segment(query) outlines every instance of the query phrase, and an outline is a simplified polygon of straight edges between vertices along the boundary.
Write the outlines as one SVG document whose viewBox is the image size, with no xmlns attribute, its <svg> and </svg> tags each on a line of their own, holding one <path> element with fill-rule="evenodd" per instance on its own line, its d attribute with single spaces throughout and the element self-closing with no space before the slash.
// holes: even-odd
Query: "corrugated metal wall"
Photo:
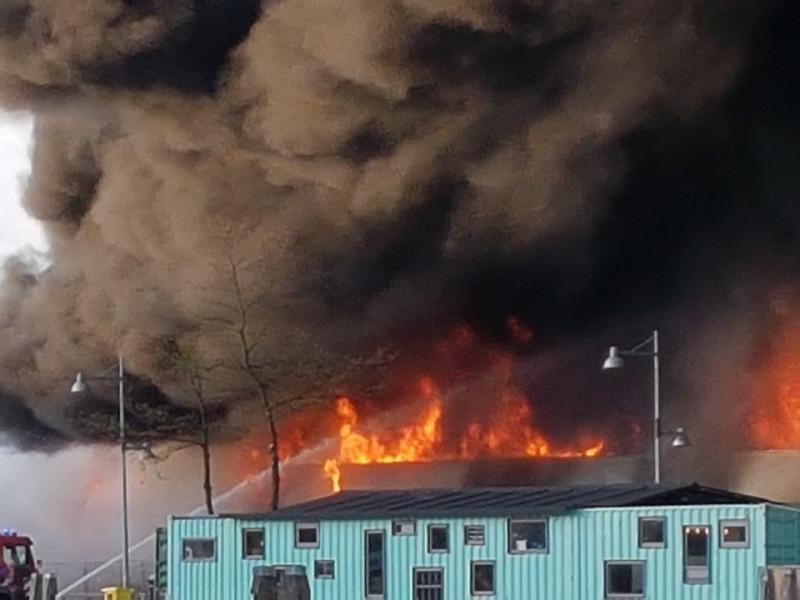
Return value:
<svg viewBox="0 0 800 600">
<path fill-rule="evenodd" d="M 645 560 L 646 596 L 647 600 L 759 600 L 759 567 L 764 566 L 764 505 L 745 506 L 706 506 L 690 507 L 588 510 L 579 512 L 575 518 L 580 522 L 578 538 L 589 542 L 578 546 L 578 555 L 574 558 L 580 566 L 574 598 L 600 600 L 605 596 L 602 567 L 605 560 Z M 685 584 L 683 569 L 683 529 L 690 526 L 709 526 L 711 583 L 700 585 Z M 667 516 L 666 549 L 643 549 L 638 547 L 638 518 L 649 516 Z M 720 520 L 745 519 L 750 521 L 750 546 L 745 549 L 728 549 L 720 547 Z"/>
<path fill-rule="evenodd" d="M 767 506 L 766 541 L 766 561 L 768 566 L 795 566 L 800 565 L 800 510 L 786 507 Z"/>
<path fill-rule="evenodd" d="M 470 519 L 418 520 L 415 537 L 392 536 L 391 521 L 321 522 L 319 549 L 299 550 L 294 548 L 294 523 L 241 521 L 232 519 L 177 519 L 170 521 L 170 600 L 248 600 L 252 567 L 260 565 L 298 564 L 306 566 L 314 600 L 364 600 L 363 538 L 365 530 L 385 530 L 387 600 L 413 600 L 412 573 L 414 567 L 443 567 L 445 572 L 445 599 L 470 599 L 470 560 L 492 560 L 497 562 L 497 599 L 501 600 L 603 600 L 605 560 L 646 560 L 646 600 L 757 600 L 759 568 L 765 564 L 764 506 L 738 506 L 587 510 L 549 519 L 550 553 L 539 555 L 510 555 L 507 551 L 506 521 L 501 519 Z M 711 585 L 687 585 L 683 583 L 683 526 L 704 525 L 711 527 Z M 638 518 L 642 516 L 667 516 L 667 549 L 639 549 L 638 544 Z M 749 519 L 751 523 L 751 543 L 748 549 L 723 549 L 719 547 L 719 519 Z M 217 537 L 218 549 L 216 562 L 181 562 L 180 540 L 187 537 Z M 263 561 L 242 559 L 242 529 L 260 527 L 266 530 L 266 557 Z M 446 523 L 450 526 L 450 551 L 444 555 L 427 553 L 427 524 Z M 464 545 L 464 528 L 468 524 L 480 524 L 486 527 L 486 545 L 481 547 Z M 314 580 L 314 561 L 318 559 L 336 560 L 336 577 L 332 580 Z"/>
</svg>

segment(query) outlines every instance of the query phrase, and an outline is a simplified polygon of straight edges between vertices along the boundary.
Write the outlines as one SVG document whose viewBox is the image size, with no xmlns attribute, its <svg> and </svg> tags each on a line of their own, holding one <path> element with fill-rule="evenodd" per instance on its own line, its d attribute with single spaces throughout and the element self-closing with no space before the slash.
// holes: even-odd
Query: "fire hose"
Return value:
<svg viewBox="0 0 800 600">
<path fill-rule="evenodd" d="M 80 578 L 56 594 L 56 600 L 62 599 L 68 594 L 76 589 L 87 581 L 111 567 L 122 560 L 124 554 L 120 553 Z M 240 483 L 234 487 L 214 498 L 214 503 L 223 502 L 236 494 L 243 489 L 252 484 L 266 475 L 268 471 L 263 472 Z M 129 552 L 133 552 L 153 542 L 157 535 L 153 533 L 135 544 L 129 548 Z M 189 513 L 189 516 L 195 516 L 205 512 L 205 505 L 196 508 Z"/>
</svg>

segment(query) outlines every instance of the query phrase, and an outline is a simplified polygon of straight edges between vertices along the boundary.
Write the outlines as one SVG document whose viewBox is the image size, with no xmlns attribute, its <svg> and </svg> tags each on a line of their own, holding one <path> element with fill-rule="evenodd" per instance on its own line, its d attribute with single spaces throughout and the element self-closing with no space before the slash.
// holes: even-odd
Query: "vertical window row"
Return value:
<svg viewBox="0 0 800 600">
<path fill-rule="evenodd" d="M 683 555 L 683 580 L 685 584 L 698 585 L 711 583 L 711 527 L 707 525 L 692 525 L 683 527 L 682 551 Z M 605 566 L 605 593 L 607 599 L 644 597 L 644 561 L 606 561 Z M 749 521 L 744 519 L 719 520 L 719 548 L 724 549 L 744 549 L 750 547 L 750 534 Z M 639 548 L 663 548 L 667 547 L 666 517 L 641 517 L 638 523 Z"/>
</svg>

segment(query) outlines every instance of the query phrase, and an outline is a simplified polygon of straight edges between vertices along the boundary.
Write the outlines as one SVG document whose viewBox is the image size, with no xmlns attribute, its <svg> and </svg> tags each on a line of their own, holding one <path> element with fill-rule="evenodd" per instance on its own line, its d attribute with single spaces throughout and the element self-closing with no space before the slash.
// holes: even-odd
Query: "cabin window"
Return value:
<svg viewBox="0 0 800 600">
<path fill-rule="evenodd" d="M 608 561 L 605 566 L 605 595 L 606 599 L 611 600 L 635 598 L 644 598 L 644 562 L 638 561 Z"/>
<path fill-rule="evenodd" d="M 639 519 L 639 546 L 642 548 L 664 548 L 666 545 L 666 533 L 665 531 L 666 519 L 662 517 L 645 517 Z"/>
<path fill-rule="evenodd" d="M 33 565 L 33 559 L 30 547 L 21 544 L 17 545 L 10 544 L 6 546 L 2 547 L 2 558 L 6 565 L 12 566 L 29 565 Z"/>
<path fill-rule="evenodd" d="M 524 553 L 547 552 L 547 520 L 509 520 L 508 525 L 508 551 L 511 553 Z"/>
<path fill-rule="evenodd" d="M 295 530 L 295 547 L 303 549 L 308 549 L 319 548 L 319 523 L 297 523 Z"/>
<path fill-rule="evenodd" d="M 414 571 L 414 600 L 444 600 L 444 582 L 443 569 L 433 568 L 416 568 Z"/>
<path fill-rule="evenodd" d="M 182 540 L 182 555 L 184 561 L 211 561 L 216 559 L 216 539 L 212 538 L 187 538 Z"/>
<path fill-rule="evenodd" d="M 691 526 L 684 528 L 684 579 L 686 584 L 705 584 L 710 583 L 710 568 L 709 543 L 710 527 L 706 526 Z"/>
<path fill-rule="evenodd" d="M 465 545 L 476 546 L 485 546 L 485 527 L 482 525 L 466 525 L 464 528 Z"/>
<path fill-rule="evenodd" d="M 473 596 L 486 596 L 495 594 L 495 563 L 488 561 L 473 561 L 471 564 L 471 592 Z"/>
<path fill-rule="evenodd" d="M 263 529 L 245 529 L 243 533 L 243 555 L 245 559 L 263 558 L 265 553 L 265 538 Z"/>
<path fill-rule="evenodd" d="M 380 599 L 384 597 L 385 591 L 385 572 L 384 531 L 367 531 L 365 534 L 365 580 L 366 594 L 368 599 Z"/>
<path fill-rule="evenodd" d="M 429 525 L 428 530 L 428 550 L 432 553 L 443 553 L 449 551 L 449 529 L 447 525 Z"/>
<path fill-rule="evenodd" d="M 314 564 L 315 579 L 335 579 L 335 561 L 331 560 L 316 560 Z"/>
<path fill-rule="evenodd" d="M 750 544 L 749 535 L 749 522 L 746 520 L 724 520 L 720 522 L 720 546 L 723 548 L 748 548 Z"/>
<path fill-rule="evenodd" d="M 397 520 L 393 521 L 393 535 L 398 536 L 411 536 L 415 535 L 416 531 L 415 522 L 413 519 L 405 519 L 401 520 Z"/>
</svg>

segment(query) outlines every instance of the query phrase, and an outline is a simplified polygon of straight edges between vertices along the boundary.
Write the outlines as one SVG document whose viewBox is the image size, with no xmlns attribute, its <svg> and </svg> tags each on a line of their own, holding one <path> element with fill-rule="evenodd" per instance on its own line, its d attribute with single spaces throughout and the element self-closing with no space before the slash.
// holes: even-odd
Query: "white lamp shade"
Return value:
<svg viewBox="0 0 800 600">
<path fill-rule="evenodd" d="M 624 367 L 625 362 L 623 358 L 620 356 L 618 347 L 613 346 L 609 348 L 609 354 L 603 365 L 603 370 L 609 370 L 618 369 Z"/>
<path fill-rule="evenodd" d="M 675 448 L 680 448 L 689 447 L 692 445 L 690 439 L 683 428 L 677 428 L 671 445 Z"/>
<path fill-rule="evenodd" d="M 71 393 L 75 394 L 79 393 L 83 393 L 88 390 L 88 386 L 82 373 L 78 372 L 75 380 L 71 387 Z"/>
</svg>

